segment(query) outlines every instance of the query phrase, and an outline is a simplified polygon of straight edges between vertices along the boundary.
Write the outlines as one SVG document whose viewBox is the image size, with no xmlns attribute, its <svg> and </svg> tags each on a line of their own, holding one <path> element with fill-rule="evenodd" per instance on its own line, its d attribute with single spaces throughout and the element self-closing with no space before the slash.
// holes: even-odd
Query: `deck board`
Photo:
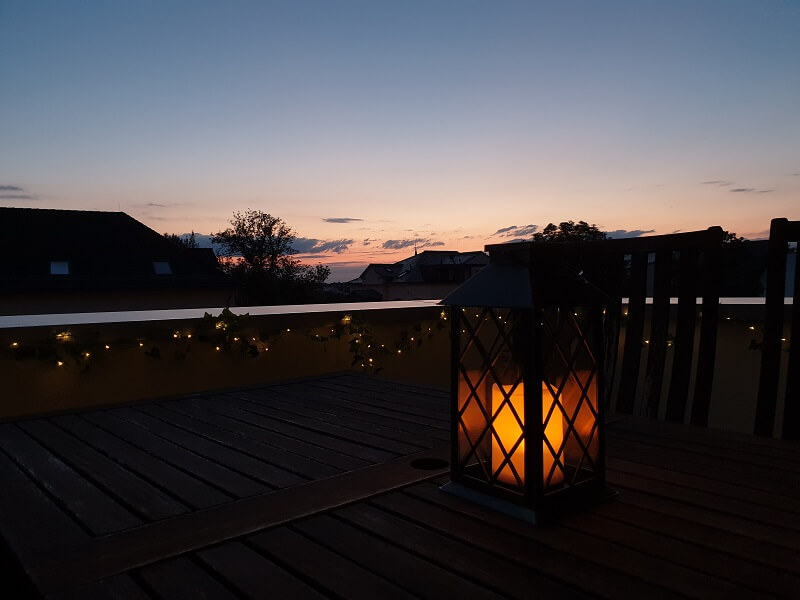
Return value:
<svg viewBox="0 0 800 600">
<path fill-rule="evenodd" d="M 60 504 L 84 527 L 94 535 L 102 535 L 141 524 L 142 520 L 89 482 L 70 466 L 50 453 L 24 432 L 13 425 L 0 426 L 0 438 L 9 449 L 13 448 L 14 458 L 19 466 L 44 489 L 53 494 L 57 493 Z"/>
<path fill-rule="evenodd" d="M 82 473 L 89 480 L 102 487 L 141 517 L 150 520 L 156 520 L 187 512 L 189 508 L 178 500 L 88 445 L 57 427 L 47 420 L 29 420 L 19 424 L 20 427 L 53 453 Z"/>
<path fill-rule="evenodd" d="M 263 597 L 267 590 L 272 597 L 289 600 L 312 600 L 326 597 L 307 583 L 283 569 L 251 547 L 241 542 L 232 542 L 210 548 L 198 553 L 198 558 L 231 586 L 246 596 L 253 598 Z"/>
<path fill-rule="evenodd" d="M 611 500 L 547 526 L 534 527 L 438 490 L 447 477 L 447 468 L 413 469 L 413 459 L 448 457 L 448 393 L 351 373 L 297 382 L 18 421 L 0 428 L 0 537 L 21 566 L 14 576 L 28 578 L 45 596 L 57 600 L 73 598 L 257 598 L 270 595 L 283 598 L 469 597 L 478 598 L 793 598 L 800 584 L 800 445 L 629 417 L 610 424 L 607 437 L 608 483 L 620 493 Z"/>
</svg>

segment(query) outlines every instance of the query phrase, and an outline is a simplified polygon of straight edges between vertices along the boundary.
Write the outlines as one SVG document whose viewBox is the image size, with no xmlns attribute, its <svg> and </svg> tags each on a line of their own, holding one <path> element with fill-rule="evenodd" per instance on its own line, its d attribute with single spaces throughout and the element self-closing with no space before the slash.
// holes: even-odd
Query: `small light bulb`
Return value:
<svg viewBox="0 0 800 600">
<path fill-rule="evenodd" d="M 62 367 L 64 364 L 64 362 L 59 360 L 58 362 L 57 360 L 57 365 L 58 367 Z"/>
<path fill-rule="evenodd" d="M 108 349 L 106 350 L 110 349 L 110 345 L 106 344 L 105 347 L 105 349 Z"/>
</svg>

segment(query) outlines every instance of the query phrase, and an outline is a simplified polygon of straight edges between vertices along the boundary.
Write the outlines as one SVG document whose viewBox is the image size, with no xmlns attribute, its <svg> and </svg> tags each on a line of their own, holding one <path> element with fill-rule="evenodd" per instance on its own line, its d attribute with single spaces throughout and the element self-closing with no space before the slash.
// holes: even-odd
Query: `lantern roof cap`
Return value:
<svg viewBox="0 0 800 600">
<path fill-rule="evenodd" d="M 448 295 L 440 303 L 444 305 L 465 306 L 489 306 L 509 308 L 529 308 L 533 306 L 533 302 L 529 270 L 524 265 L 514 264 L 489 264 Z"/>
</svg>

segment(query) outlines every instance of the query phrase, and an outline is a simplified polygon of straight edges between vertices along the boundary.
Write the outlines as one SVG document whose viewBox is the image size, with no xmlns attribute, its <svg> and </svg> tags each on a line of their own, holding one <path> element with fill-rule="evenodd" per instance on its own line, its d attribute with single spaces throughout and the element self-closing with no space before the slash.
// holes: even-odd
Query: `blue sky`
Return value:
<svg viewBox="0 0 800 600">
<path fill-rule="evenodd" d="M 297 232 L 309 262 L 324 261 L 348 276 L 367 261 L 388 262 L 406 256 L 411 248 L 474 250 L 554 221 L 586 219 L 609 231 L 660 233 L 717 226 L 753 237 L 763 235 L 773 216 L 800 217 L 800 2 L 786 0 L 652 1 L 335 2 L 75 1 L 0 0 L 0 205 L 125 211 L 161 232 L 206 234 L 223 229 L 234 210 L 258 209 L 283 217 Z"/>
</svg>

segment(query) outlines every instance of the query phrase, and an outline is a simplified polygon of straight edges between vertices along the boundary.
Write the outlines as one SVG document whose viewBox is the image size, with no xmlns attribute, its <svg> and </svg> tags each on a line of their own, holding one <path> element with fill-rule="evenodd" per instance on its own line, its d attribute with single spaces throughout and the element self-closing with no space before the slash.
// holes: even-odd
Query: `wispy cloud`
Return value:
<svg viewBox="0 0 800 600">
<path fill-rule="evenodd" d="M 340 223 L 345 224 L 343 223 L 361 222 L 364 220 L 360 218 L 334 217 L 332 218 L 323 218 L 322 220 L 329 223 Z"/>
<path fill-rule="evenodd" d="M 728 191 L 736 193 L 759 194 L 770 193 L 774 190 L 769 189 L 765 190 L 759 190 L 755 188 L 734 188 Z"/>
<path fill-rule="evenodd" d="M 609 238 L 632 238 L 656 232 L 654 229 L 646 230 L 627 230 L 622 229 L 618 230 L 605 232 Z"/>
<path fill-rule="evenodd" d="M 190 203 L 140 203 L 130 205 L 131 207 L 138 208 L 170 208 L 175 207 L 190 206 Z"/>
<path fill-rule="evenodd" d="M 440 241 L 434 241 L 428 238 L 412 238 L 414 239 L 391 240 L 386 240 L 382 245 L 382 249 L 397 250 L 415 246 L 419 248 L 445 246 L 444 242 Z"/>
<path fill-rule="evenodd" d="M 510 226 L 498 229 L 492 236 L 523 238 L 533 235 L 539 228 L 539 225 L 530 224 L 523 226 Z"/>
<path fill-rule="evenodd" d="M 9 200 L 26 200 L 30 201 L 35 200 L 39 200 L 37 196 L 26 192 L 24 188 L 14 185 L 2 184 L 4 185 L 0 185 L 0 199 Z"/>
<path fill-rule="evenodd" d="M 729 192 L 738 193 L 756 193 L 758 194 L 769 193 L 773 191 L 772 189 L 760 189 L 749 187 L 736 187 L 728 190 Z M 709 185 L 721 187 L 730 187 L 734 185 L 734 182 L 723 180 L 712 180 L 701 182 L 701 185 Z"/>
<path fill-rule="evenodd" d="M 319 254 L 332 252 L 333 253 L 340 254 L 347 251 L 354 242 L 354 239 L 323 240 L 308 238 L 298 238 L 293 242 L 293 247 L 298 253 L 305 254 Z"/>
</svg>

